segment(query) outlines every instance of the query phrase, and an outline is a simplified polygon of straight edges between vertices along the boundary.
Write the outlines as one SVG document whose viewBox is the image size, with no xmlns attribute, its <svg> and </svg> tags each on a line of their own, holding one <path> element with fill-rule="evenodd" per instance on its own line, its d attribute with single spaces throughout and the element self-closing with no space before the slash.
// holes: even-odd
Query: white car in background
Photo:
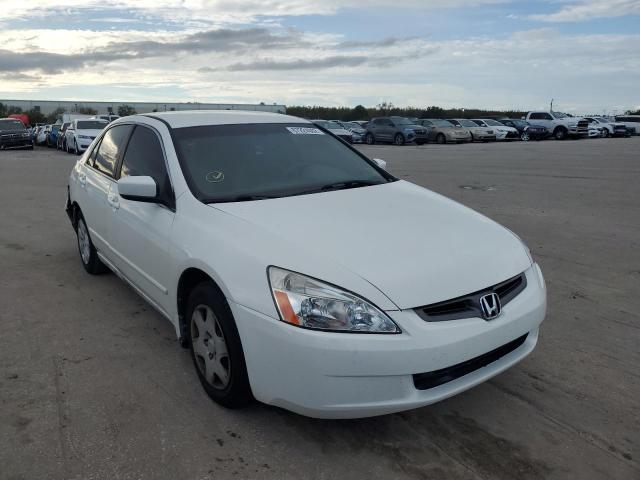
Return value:
<svg viewBox="0 0 640 480">
<path fill-rule="evenodd" d="M 80 154 L 86 150 L 97 136 L 109 123 L 108 121 L 100 119 L 81 119 L 79 120 L 73 120 L 64 133 L 65 137 L 65 148 L 68 153 L 73 153 Z"/>
<path fill-rule="evenodd" d="M 625 125 L 631 133 L 636 135 L 640 135 L 640 115 L 623 115 L 621 116 L 616 116 L 615 121 L 625 124 Z"/>
<path fill-rule="evenodd" d="M 488 128 L 494 131 L 496 135 L 496 140 L 516 140 L 520 139 L 520 134 L 516 128 L 507 126 L 503 124 L 496 120 L 490 119 L 472 119 L 473 122 L 482 127 Z"/>
<path fill-rule="evenodd" d="M 618 136 L 627 136 L 628 134 L 626 125 L 624 123 L 618 122 L 613 121 L 604 117 L 583 117 L 590 122 L 590 128 L 591 124 L 595 124 L 600 130 L 603 137 Z"/>
<path fill-rule="evenodd" d="M 76 232 L 81 262 L 88 273 L 97 274 L 108 266 L 171 322 L 182 345 L 189 348 L 199 380 L 211 399 L 230 408 L 245 406 L 252 398 L 309 416 L 327 418 L 356 418 L 396 412 L 434 403 L 471 388 L 516 364 L 534 349 L 547 306 L 544 280 L 528 249 L 514 233 L 465 206 L 385 172 L 383 160 L 373 160 L 308 121 L 291 116 L 261 112 L 223 111 L 181 111 L 129 116 L 111 123 L 75 165 L 69 177 L 67 211 Z"/>
</svg>

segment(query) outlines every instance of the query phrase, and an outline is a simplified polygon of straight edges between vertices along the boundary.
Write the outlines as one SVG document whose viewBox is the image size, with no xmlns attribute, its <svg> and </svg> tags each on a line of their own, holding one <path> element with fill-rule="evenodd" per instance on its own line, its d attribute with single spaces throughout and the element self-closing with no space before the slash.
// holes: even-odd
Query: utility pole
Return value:
<svg viewBox="0 0 640 480">
<path fill-rule="evenodd" d="M 550 112 L 553 112 L 553 103 L 554 99 L 552 97 L 550 104 Z"/>
</svg>

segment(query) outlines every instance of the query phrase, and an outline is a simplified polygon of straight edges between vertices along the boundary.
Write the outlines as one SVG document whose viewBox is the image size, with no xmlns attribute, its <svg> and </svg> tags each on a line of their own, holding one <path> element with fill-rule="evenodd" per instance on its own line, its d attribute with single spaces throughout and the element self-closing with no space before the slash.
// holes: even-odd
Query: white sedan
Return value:
<svg viewBox="0 0 640 480">
<path fill-rule="evenodd" d="M 473 119 L 472 121 L 478 125 L 482 127 L 489 128 L 495 131 L 497 140 L 516 140 L 520 139 L 520 135 L 517 129 L 513 127 L 507 126 L 496 120 L 490 119 Z"/>
<path fill-rule="evenodd" d="M 113 270 L 172 323 L 183 346 L 189 348 L 201 384 L 212 400 L 235 409 L 255 399 L 313 417 L 352 418 L 384 414 L 428 405 L 471 388 L 516 364 L 534 349 L 546 309 L 546 291 L 542 274 L 526 246 L 514 233 L 469 208 L 386 172 L 384 160 L 373 160 L 303 119 L 270 113 L 231 111 L 192 111 L 129 116 L 112 122 L 77 162 L 69 178 L 67 210 L 76 233 L 81 261 L 86 271 L 92 274 Z"/>
<path fill-rule="evenodd" d="M 108 121 L 100 119 L 88 119 L 86 120 L 75 120 L 69 125 L 65 131 L 65 145 L 67 153 L 73 153 L 80 154 L 86 150 L 100 132 L 108 125 Z"/>
</svg>

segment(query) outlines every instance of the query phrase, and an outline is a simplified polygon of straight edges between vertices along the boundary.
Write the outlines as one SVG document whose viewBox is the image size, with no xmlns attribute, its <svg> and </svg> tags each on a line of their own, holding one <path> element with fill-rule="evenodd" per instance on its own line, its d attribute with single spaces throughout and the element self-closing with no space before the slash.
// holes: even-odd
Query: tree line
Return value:
<svg viewBox="0 0 640 480">
<path fill-rule="evenodd" d="M 67 110 L 63 108 L 58 108 L 52 112 L 46 115 L 41 112 L 39 108 L 32 108 L 28 110 L 24 110 L 18 106 L 0 104 L 0 118 L 5 118 L 12 114 L 24 114 L 28 115 L 31 125 L 40 124 L 53 124 L 62 113 L 67 113 Z M 131 106 L 125 104 L 118 107 L 117 112 L 119 116 L 125 116 L 137 114 L 136 109 Z M 86 115 L 96 115 L 99 113 L 95 109 L 87 107 L 80 107 L 72 113 L 76 113 Z"/>
</svg>

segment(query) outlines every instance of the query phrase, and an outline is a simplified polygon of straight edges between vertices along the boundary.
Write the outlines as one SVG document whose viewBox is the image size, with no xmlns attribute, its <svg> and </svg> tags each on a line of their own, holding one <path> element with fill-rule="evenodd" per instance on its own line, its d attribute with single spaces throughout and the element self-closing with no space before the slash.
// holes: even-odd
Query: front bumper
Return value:
<svg viewBox="0 0 640 480">
<path fill-rule="evenodd" d="M 29 148 L 34 146 L 33 142 L 30 136 L 26 137 L 10 135 L 4 135 L 0 140 L 0 149 L 8 149 Z"/>
<path fill-rule="evenodd" d="M 319 418 L 358 418 L 392 413 L 428 405 L 452 396 L 485 381 L 510 367 L 528 355 L 537 343 L 539 326 L 546 313 L 546 292 L 539 268 L 535 265 L 527 270 L 527 288 L 504 307 L 501 316 L 491 321 L 476 318 L 439 322 L 425 322 L 412 310 L 387 312 L 404 332 L 397 335 L 357 334 L 322 332 L 297 328 L 230 301 L 242 341 L 252 392 L 258 400 L 308 416 Z M 423 390 L 417 388 L 413 380 L 423 374 L 449 368 L 482 356 L 525 336 L 526 340 L 516 348 L 492 362 L 451 381 Z"/>
</svg>

